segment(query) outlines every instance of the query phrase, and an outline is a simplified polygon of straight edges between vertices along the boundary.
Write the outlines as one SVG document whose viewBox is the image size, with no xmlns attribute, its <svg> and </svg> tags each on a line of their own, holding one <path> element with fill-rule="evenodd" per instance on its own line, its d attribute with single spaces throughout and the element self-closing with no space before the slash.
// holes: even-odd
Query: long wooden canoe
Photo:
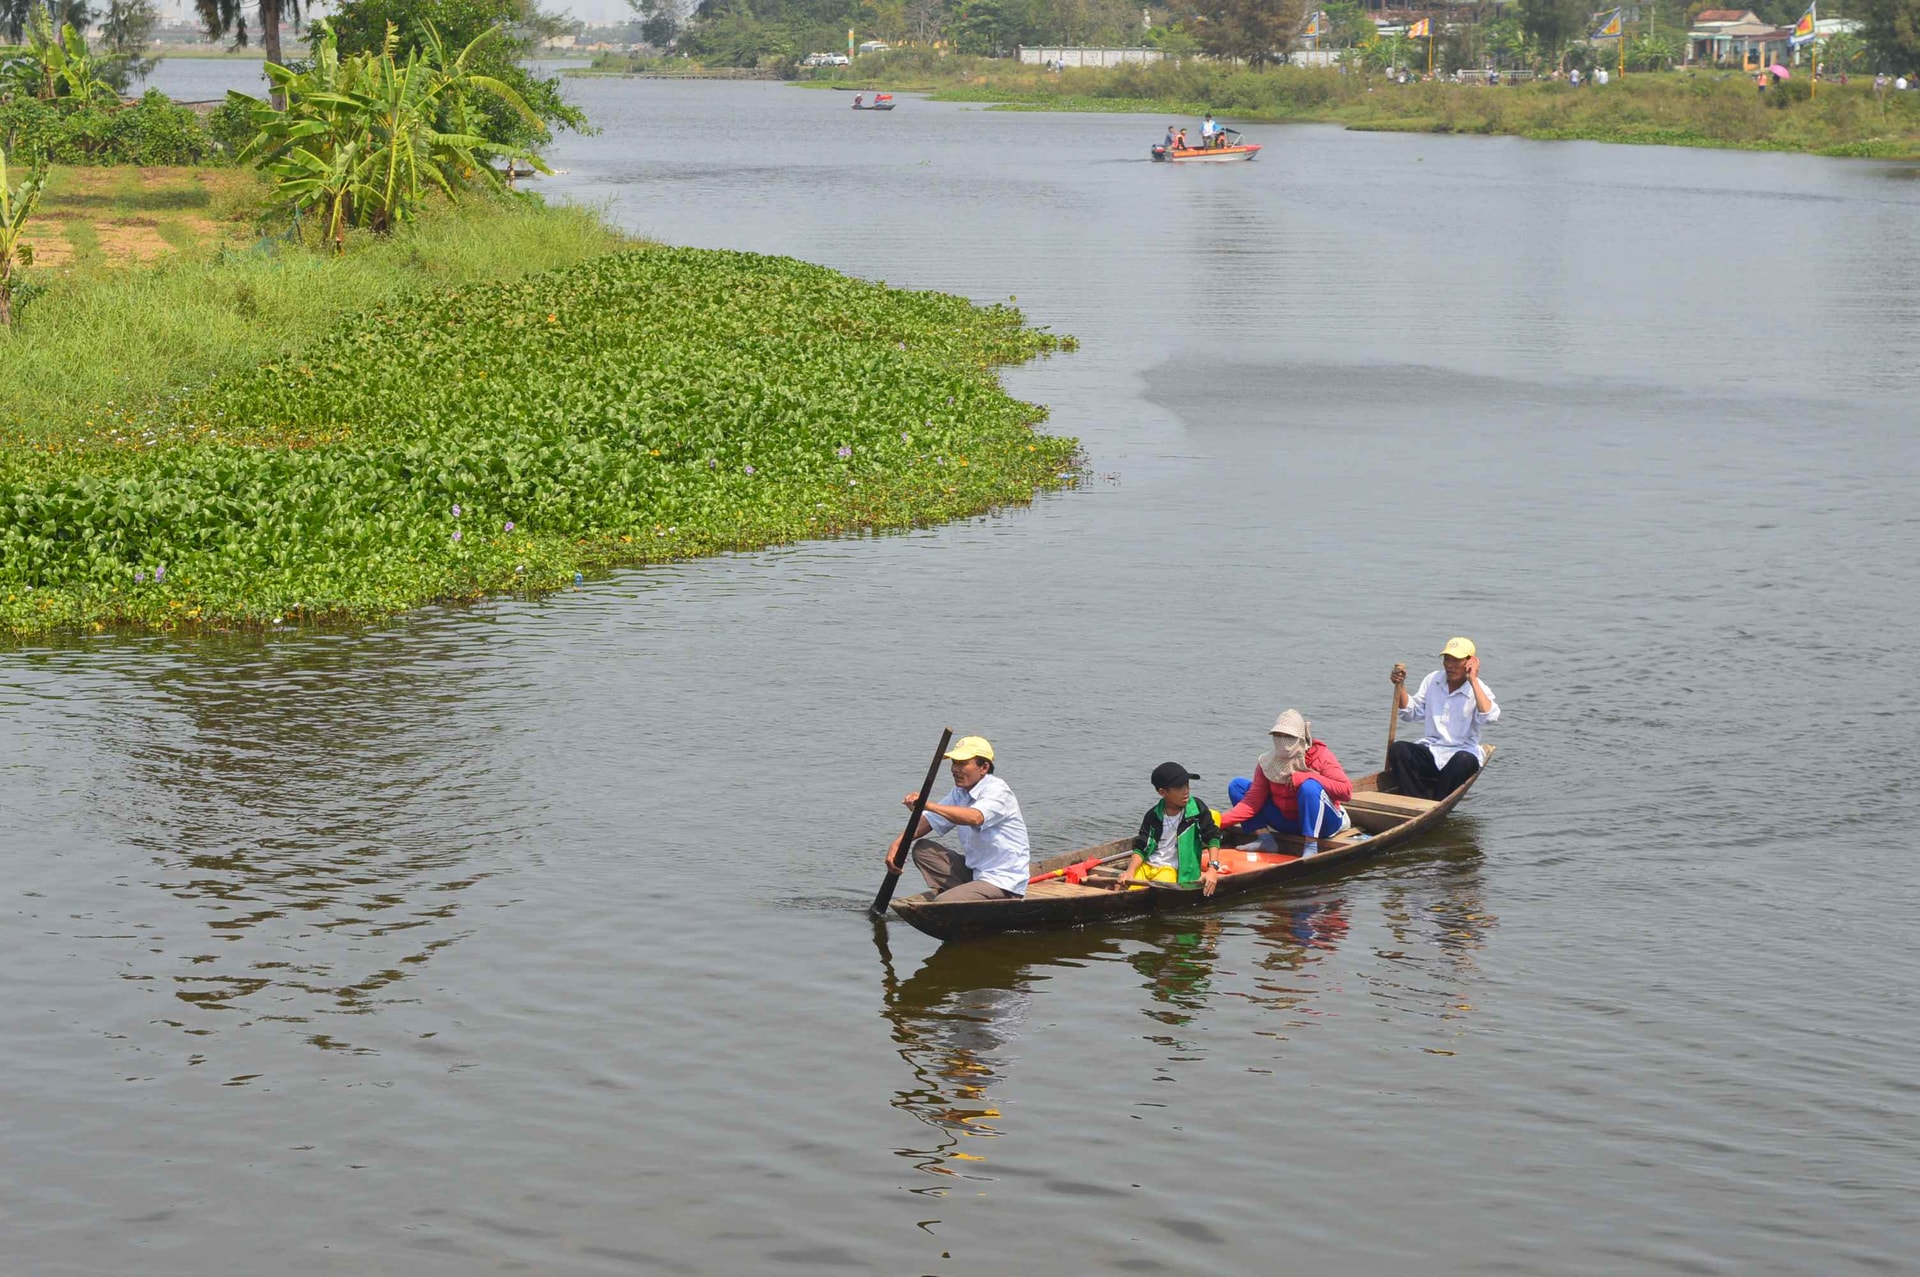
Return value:
<svg viewBox="0 0 1920 1277">
<path fill-rule="evenodd" d="M 1024 898 L 994 901 L 935 902 L 931 891 L 893 900 L 893 912 L 916 928 L 945 941 L 1020 931 L 1077 926 L 1152 913 L 1160 909 L 1216 906 L 1369 859 L 1407 843 L 1438 827 L 1484 772 L 1484 767 L 1440 801 L 1421 799 L 1382 789 L 1385 773 L 1368 774 L 1353 781 L 1353 797 L 1345 804 L 1354 828 L 1338 837 L 1316 840 L 1317 853 L 1303 859 L 1309 840 L 1284 835 L 1276 853 L 1224 847 L 1220 856 L 1224 871 L 1211 898 L 1196 889 L 1154 885 L 1115 891 L 1110 885 L 1119 867 L 1075 885 L 1058 878 L 1031 883 Z M 1033 866 L 1036 877 L 1091 858 L 1111 856 L 1131 848 L 1131 839 L 1120 839 L 1052 857 Z M 1487 747 L 1487 762 L 1491 763 L 1495 748 Z"/>
</svg>

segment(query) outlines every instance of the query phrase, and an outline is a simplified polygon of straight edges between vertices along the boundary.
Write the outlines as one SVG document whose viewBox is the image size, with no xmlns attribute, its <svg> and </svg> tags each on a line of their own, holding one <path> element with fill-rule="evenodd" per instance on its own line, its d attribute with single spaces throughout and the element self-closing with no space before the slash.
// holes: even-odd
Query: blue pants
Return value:
<svg viewBox="0 0 1920 1277">
<path fill-rule="evenodd" d="M 1298 787 L 1299 817 L 1288 818 L 1270 801 L 1241 826 L 1250 832 L 1271 829 L 1277 833 L 1297 835 L 1310 838 L 1329 837 L 1342 827 L 1342 817 L 1337 806 L 1326 794 L 1319 780 L 1309 779 Z M 1242 801 L 1251 788 L 1251 781 L 1245 778 L 1234 778 L 1228 786 L 1229 801 L 1235 805 Z"/>
</svg>

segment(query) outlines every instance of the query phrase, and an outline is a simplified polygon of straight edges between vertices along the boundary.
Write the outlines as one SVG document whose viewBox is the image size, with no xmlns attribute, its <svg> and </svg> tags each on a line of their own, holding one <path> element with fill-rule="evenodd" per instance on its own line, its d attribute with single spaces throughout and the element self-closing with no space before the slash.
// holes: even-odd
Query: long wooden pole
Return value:
<svg viewBox="0 0 1920 1277">
<path fill-rule="evenodd" d="M 1394 683 L 1390 707 L 1390 717 L 1387 741 L 1387 757 L 1383 764 L 1383 769 L 1390 764 L 1392 746 L 1396 741 L 1400 694 L 1403 689 L 1403 683 Z M 1396 663 L 1394 670 L 1404 678 L 1405 668 L 1404 664 Z"/>
<path fill-rule="evenodd" d="M 930 791 L 935 782 L 940 764 L 947 750 L 952 737 L 952 727 L 944 730 L 893 859 L 888 862 L 888 871 L 869 910 L 869 916 L 876 920 L 884 918 L 903 868 L 906 862 L 930 797 Z"/>
</svg>

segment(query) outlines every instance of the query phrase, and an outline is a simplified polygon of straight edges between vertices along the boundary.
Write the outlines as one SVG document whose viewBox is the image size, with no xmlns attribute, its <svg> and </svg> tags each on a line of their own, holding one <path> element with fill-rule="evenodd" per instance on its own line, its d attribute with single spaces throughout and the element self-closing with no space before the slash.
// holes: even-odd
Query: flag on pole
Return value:
<svg viewBox="0 0 1920 1277">
<path fill-rule="evenodd" d="M 1427 38 L 1431 36 L 1430 19 L 1424 18 L 1410 26 L 1407 30 L 1407 35 L 1411 38 Z"/>
<path fill-rule="evenodd" d="M 1316 11 L 1309 20 L 1305 35 L 1309 37 L 1318 37 L 1320 33 L 1321 14 Z"/>
<path fill-rule="evenodd" d="M 1591 38 L 1597 39 L 1621 37 L 1623 32 L 1623 9 L 1617 8 L 1606 15 L 1595 15 L 1603 18 L 1601 26 L 1593 34 Z"/>
<path fill-rule="evenodd" d="M 1799 20 L 1789 39 L 1790 47 L 1797 49 L 1815 40 L 1817 23 L 1817 0 L 1816 0 Z"/>
</svg>

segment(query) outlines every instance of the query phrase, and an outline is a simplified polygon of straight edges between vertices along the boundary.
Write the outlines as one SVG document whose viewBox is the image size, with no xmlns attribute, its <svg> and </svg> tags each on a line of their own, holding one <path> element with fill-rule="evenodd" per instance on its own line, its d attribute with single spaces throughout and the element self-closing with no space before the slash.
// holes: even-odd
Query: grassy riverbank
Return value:
<svg viewBox="0 0 1920 1277">
<path fill-rule="evenodd" d="M 211 626 L 378 616 L 433 600 L 561 586 L 577 571 L 967 516 L 1067 483 L 1074 443 L 1033 433 L 1043 411 L 1004 394 L 993 368 L 1062 347 L 1062 340 L 1025 327 L 1016 311 L 858 281 L 788 259 L 624 245 L 591 214 L 508 201 L 470 204 L 333 260 L 301 248 L 212 250 L 155 265 L 53 280 L 0 343 L 10 373 L 0 403 L 0 624 L 16 636 L 67 628 Z"/>
<path fill-rule="evenodd" d="M 1920 93 L 1875 93 L 1868 81 L 1821 85 L 1816 96 L 1804 80 L 1760 92 L 1743 76 L 1708 72 L 1632 74 L 1605 87 L 1574 88 L 1561 82 L 1492 87 L 1440 83 L 1396 85 L 1379 76 L 1290 68 L 1256 71 L 1203 62 L 1050 73 L 997 60 L 916 58 L 889 64 L 863 58 L 856 76 L 844 72 L 817 82 L 929 92 L 939 100 L 991 103 L 1012 109 L 1149 113 L 1185 122 L 1207 111 L 1242 122 L 1330 122 L 1357 129 L 1449 133 L 1505 134 L 1532 138 L 1793 151 L 1846 156 L 1920 159 Z"/>
</svg>

